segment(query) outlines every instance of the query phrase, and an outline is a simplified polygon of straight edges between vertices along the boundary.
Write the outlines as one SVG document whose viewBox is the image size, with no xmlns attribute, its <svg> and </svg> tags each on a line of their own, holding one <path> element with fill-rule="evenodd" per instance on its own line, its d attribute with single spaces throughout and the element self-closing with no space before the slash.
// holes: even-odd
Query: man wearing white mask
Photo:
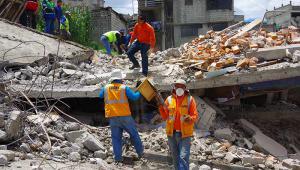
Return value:
<svg viewBox="0 0 300 170">
<path fill-rule="evenodd" d="M 168 137 L 168 142 L 172 157 L 175 170 L 189 170 L 189 162 L 191 142 L 191 137 L 193 136 L 194 124 L 198 117 L 197 109 L 195 100 L 189 93 L 186 87 L 186 81 L 179 79 L 174 83 L 174 87 L 172 91 L 172 95 L 168 97 L 165 101 L 160 102 L 160 108 L 159 106 L 160 113 L 163 119 L 166 120 L 166 133 Z"/>
</svg>

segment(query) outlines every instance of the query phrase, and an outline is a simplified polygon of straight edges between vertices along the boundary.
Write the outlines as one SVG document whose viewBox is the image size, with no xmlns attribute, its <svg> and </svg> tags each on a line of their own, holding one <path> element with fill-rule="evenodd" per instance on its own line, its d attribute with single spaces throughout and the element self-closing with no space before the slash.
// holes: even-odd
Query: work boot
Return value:
<svg viewBox="0 0 300 170">
<path fill-rule="evenodd" d="M 136 68 L 140 68 L 140 65 L 139 64 L 135 64 L 133 65 L 128 69 L 132 70 Z"/>
</svg>

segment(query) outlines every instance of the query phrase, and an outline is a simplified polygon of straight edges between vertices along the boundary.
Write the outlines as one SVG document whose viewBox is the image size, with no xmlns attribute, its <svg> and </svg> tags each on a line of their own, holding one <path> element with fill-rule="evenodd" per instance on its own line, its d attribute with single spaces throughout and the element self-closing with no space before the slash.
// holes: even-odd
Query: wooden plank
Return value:
<svg viewBox="0 0 300 170">
<path fill-rule="evenodd" d="M 225 44 L 225 46 L 228 46 L 229 45 L 231 40 L 237 38 L 241 36 L 247 32 L 251 30 L 260 24 L 262 21 L 261 19 L 257 19 L 248 24 L 244 27 L 242 28 L 240 32 L 239 32 L 235 35 L 227 40 Z"/>
</svg>

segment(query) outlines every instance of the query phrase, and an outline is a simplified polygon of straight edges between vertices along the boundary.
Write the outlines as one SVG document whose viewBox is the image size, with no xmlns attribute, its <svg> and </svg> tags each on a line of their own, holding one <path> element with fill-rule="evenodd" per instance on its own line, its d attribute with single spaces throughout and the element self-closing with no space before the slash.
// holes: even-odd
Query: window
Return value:
<svg viewBox="0 0 300 170">
<path fill-rule="evenodd" d="M 220 22 L 222 23 L 213 23 L 209 24 L 209 27 L 213 29 L 215 31 L 220 31 L 228 27 L 228 23 L 224 22 Z"/>
<path fill-rule="evenodd" d="M 206 0 L 207 8 L 207 10 L 211 10 L 226 9 L 232 10 L 233 2 L 233 0 Z"/>
<path fill-rule="evenodd" d="M 185 37 L 198 36 L 198 29 L 201 29 L 202 28 L 202 24 L 192 24 L 188 25 L 185 25 L 181 26 L 181 37 Z"/>
<path fill-rule="evenodd" d="M 185 5 L 193 5 L 193 0 L 185 0 Z"/>
</svg>

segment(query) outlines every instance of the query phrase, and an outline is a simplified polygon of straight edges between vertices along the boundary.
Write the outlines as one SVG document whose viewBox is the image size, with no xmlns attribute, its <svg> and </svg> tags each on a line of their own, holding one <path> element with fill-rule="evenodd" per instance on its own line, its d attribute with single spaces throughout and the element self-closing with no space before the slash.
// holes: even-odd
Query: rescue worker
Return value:
<svg viewBox="0 0 300 170">
<path fill-rule="evenodd" d="M 130 138 L 134 145 L 136 151 L 140 159 L 142 157 L 144 150 L 143 145 L 137 130 L 134 119 L 132 118 L 130 109 L 128 99 L 133 101 L 138 100 L 142 95 L 138 92 L 134 92 L 127 86 L 123 84 L 123 78 L 125 77 L 122 72 L 118 68 L 111 73 L 110 84 L 106 85 L 105 87 L 101 89 L 99 96 L 100 98 L 104 98 L 105 108 L 105 117 L 109 119 L 109 122 L 111 130 L 111 135 L 113 148 L 114 158 L 117 163 L 121 162 L 123 161 L 122 154 L 122 134 L 124 130 L 130 135 Z"/>
<path fill-rule="evenodd" d="M 45 33 L 54 34 L 54 30 L 55 30 L 54 26 L 55 18 L 56 18 L 54 9 L 55 7 L 55 3 L 51 0 L 43 0 L 42 4 L 43 8 L 43 16 L 45 20 L 45 29 L 44 31 Z"/>
<path fill-rule="evenodd" d="M 57 0 L 57 4 L 55 8 L 55 13 L 57 24 L 57 30 L 56 28 L 57 33 L 60 33 L 60 20 L 62 19 L 63 15 L 62 4 L 63 6 L 62 0 Z"/>
<path fill-rule="evenodd" d="M 166 121 L 166 133 L 168 138 L 168 142 L 172 157 L 174 166 L 176 170 L 189 170 L 189 162 L 191 142 L 191 137 L 193 136 L 194 126 L 194 122 L 197 120 L 198 116 L 195 99 L 190 95 L 186 87 L 186 81 L 179 79 L 174 83 L 174 87 L 172 91 L 172 95 L 167 98 L 165 102 L 161 101 L 160 102 L 159 110 L 162 118 Z"/>
<path fill-rule="evenodd" d="M 107 55 L 112 56 L 111 51 L 111 44 L 115 45 L 116 46 L 117 46 L 118 51 L 120 54 L 122 49 L 121 48 L 121 44 L 123 44 L 123 40 L 122 36 L 124 36 L 124 30 L 119 30 L 121 31 L 110 31 L 105 33 L 100 37 L 101 41 L 104 46 L 106 50 L 106 54 L 109 54 Z"/>
<path fill-rule="evenodd" d="M 69 40 L 71 38 L 71 34 L 69 28 L 69 22 L 68 17 L 70 17 L 70 12 L 68 11 L 66 11 L 64 16 L 63 14 L 60 21 L 60 35 L 61 35 L 63 39 Z"/>
<path fill-rule="evenodd" d="M 29 27 L 35 29 L 36 29 L 37 21 L 36 22 L 37 16 L 38 6 L 38 1 L 36 0 L 27 0 L 26 4 L 25 9 L 20 18 L 20 23 L 24 26 Z"/>
<path fill-rule="evenodd" d="M 154 30 L 152 26 L 146 22 L 146 17 L 142 15 L 138 15 L 138 23 L 134 26 L 134 30 L 130 40 L 130 42 L 128 46 L 129 48 L 127 54 L 130 60 L 133 64 L 129 69 L 140 68 L 139 62 L 138 62 L 134 56 L 136 52 L 141 51 L 142 61 L 142 72 L 144 76 L 148 76 L 148 55 L 147 53 L 150 48 L 150 52 L 152 52 L 155 46 L 156 41 L 155 36 Z"/>
</svg>

